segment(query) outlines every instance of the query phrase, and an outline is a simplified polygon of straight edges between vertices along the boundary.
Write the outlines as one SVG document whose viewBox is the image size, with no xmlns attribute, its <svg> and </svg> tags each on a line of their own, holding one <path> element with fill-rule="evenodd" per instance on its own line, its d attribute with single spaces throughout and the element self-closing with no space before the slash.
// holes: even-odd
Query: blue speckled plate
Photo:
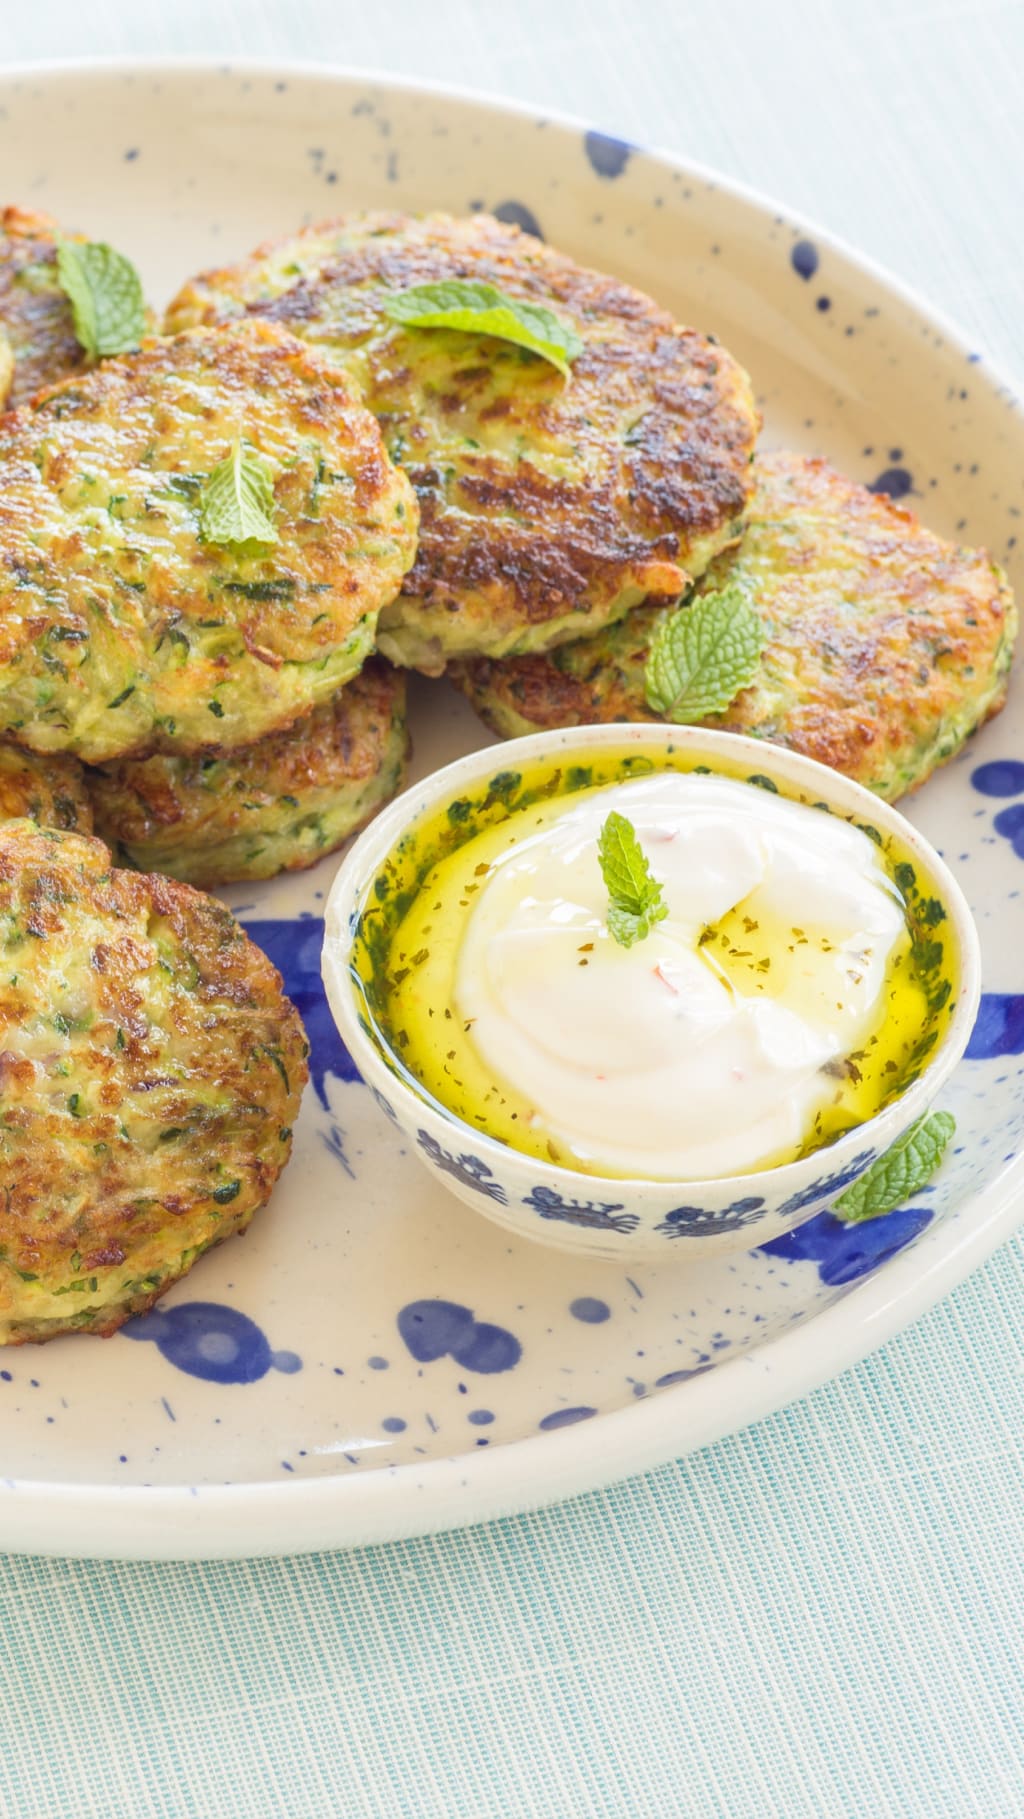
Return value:
<svg viewBox="0 0 1024 1819">
<path fill-rule="evenodd" d="M 336 864 L 231 897 L 251 932 L 280 966 L 312 1037 L 313 1067 L 289 1174 L 248 1237 L 210 1256 L 152 1312 L 109 1341 L 73 1340 L 2 1354 L 0 1547 L 78 1555 L 235 1556 L 347 1544 L 453 1525 L 555 1499 L 677 1455 L 750 1421 L 833 1374 L 921 1312 L 1008 1234 L 1018 1219 L 1024 1173 L 1024 978 L 1020 961 L 1024 838 L 1024 697 L 1019 682 L 1008 711 L 914 801 L 911 815 L 957 870 L 981 922 L 987 991 L 969 1055 L 944 1098 L 958 1118 L 958 1148 L 934 1187 L 885 1220 L 846 1229 L 825 1215 L 761 1251 L 697 1265 L 640 1268 L 634 1274 L 518 1243 L 432 1186 L 359 1082 L 333 1031 L 319 985 L 320 911 Z M 485 103 L 355 75 L 169 65 L 22 71 L 0 79 L 0 164 L 8 200 L 47 209 L 134 255 L 157 302 L 192 269 L 242 253 L 262 238 L 347 207 L 488 208 L 647 288 L 686 319 L 719 334 L 755 375 L 770 441 L 815 450 L 1016 567 L 1024 489 L 1024 416 L 986 362 L 894 283 L 822 235 L 712 177 L 591 132 Z M 445 684 L 417 687 L 413 723 L 418 767 L 431 769 L 488 738 Z"/>
</svg>

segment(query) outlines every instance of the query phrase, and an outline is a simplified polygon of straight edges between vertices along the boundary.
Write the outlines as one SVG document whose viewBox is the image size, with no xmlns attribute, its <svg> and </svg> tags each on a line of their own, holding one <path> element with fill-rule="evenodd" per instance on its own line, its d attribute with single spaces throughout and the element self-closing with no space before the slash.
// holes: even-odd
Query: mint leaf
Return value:
<svg viewBox="0 0 1024 1819">
<path fill-rule="evenodd" d="M 57 270 L 59 283 L 70 301 L 75 335 L 84 351 L 94 359 L 137 349 L 146 329 L 146 312 L 140 279 L 133 264 L 106 243 L 59 241 L 57 247 Z"/>
<path fill-rule="evenodd" d="M 239 438 L 226 458 L 213 469 L 202 488 L 199 506 L 201 536 L 204 541 L 245 550 L 250 546 L 265 546 L 278 542 L 278 535 L 273 523 L 274 495 L 270 471 L 261 456 Z"/>
<path fill-rule="evenodd" d="M 922 1117 L 856 1181 L 836 1201 L 833 1211 L 844 1222 L 855 1223 L 879 1217 L 902 1205 L 932 1178 L 955 1131 L 955 1120 L 951 1114 L 939 1111 Z"/>
<path fill-rule="evenodd" d="M 694 723 L 724 711 L 757 672 L 764 639 L 762 623 L 743 589 L 734 585 L 704 595 L 663 618 L 653 638 L 645 669 L 645 696 L 651 710 L 678 724 Z"/>
<path fill-rule="evenodd" d="M 612 810 L 603 824 L 598 839 L 598 853 L 603 879 L 609 894 L 608 928 L 616 942 L 627 948 L 648 935 L 653 927 L 668 915 L 668 907 L 663 898 L 662 885 L 651 876 L 648 862 L 632 825 L 626 817 Z"/>
<path fill-rule="evenodd" d="M 607 926 L 617 944 L 628 948 L 649 934 L 653 926 L 667 915 L 667 908 L 663 904 L 656 906 L 648 913 L 637 915 L 613 903 L 608 909 Z"/>
<path fill-rule="evenodd" d="M 574 328 L 543 306 L 512 297 L 490 284 L 476 281 L 447 280 L 416 286 L 402 292 L 388 294 L 383 303 L 386 316 L 405 327 L 433 328 L 438 327 L 491 336 L 518 345 L 544 358 L 568 378 L 570 374 L 570 362 L 581 354 L 585 344 Z"/>
</svg>

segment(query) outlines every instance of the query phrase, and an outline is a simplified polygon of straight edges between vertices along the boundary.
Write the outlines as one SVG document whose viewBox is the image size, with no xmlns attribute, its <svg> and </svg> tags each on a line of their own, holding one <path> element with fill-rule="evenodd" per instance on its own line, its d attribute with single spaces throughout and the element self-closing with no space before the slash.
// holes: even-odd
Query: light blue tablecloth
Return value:
<svg viewBox="0 0 1024 1819">
<path fill-rule="evenodd" d="M 747 1434 L 608 1493 L 476 1531 L 345 1555 L 220 1567 L 147 1567 L 0 1561 L 0 1814 L 3 1819 L 448 1819 L 590 1819 L 1012 1819 L 1024 1813 L 1024 1350 L 1024 1245 L 1018 1240 L 913 1330 L 833 1385 Z M 574 111 L 626 136 L 675 148 L 775 192 L 868 249 L 919 286 L 1010 369 L 1024 370 L 1024 13 L 991 0 L 520 0 L 394 0 L 376 10 L 341 0 L 186 0 L 161 8 L 140 0 L 38 0 L 3 12 L 2 53 L 7 59 L 122 53 L 325 58 L 463 83 Z"/>
</svg>

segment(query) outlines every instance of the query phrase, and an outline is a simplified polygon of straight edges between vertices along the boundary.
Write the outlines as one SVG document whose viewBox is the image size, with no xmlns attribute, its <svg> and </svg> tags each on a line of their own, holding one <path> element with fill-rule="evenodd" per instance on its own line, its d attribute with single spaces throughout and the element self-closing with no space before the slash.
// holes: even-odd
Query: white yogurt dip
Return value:
<svg viewBox="0 0 1024 1819">
<path fill-rule="evenodd" d="M 697 1179 L 744 1173 L 795 1153 L 814 1136 L 815 1120 L 835 1097 L 836 1077 L 884 1022 L 890 965 L 907 932 L 904 906 L 871 838 L 838 818 L 745 782 L 667 770 L 567 799 L 565 808 L 495 858 L 465 920 L 455 969 L 454 1002 L 487 1069 L 533 1107 L 535 1119 L 591 1169 L 622 1176 Z M 631 821 L 669 908 L 667 917 L 631 948 L 618 945 L 607 929 L 608 898 L 596 850 L 600 829 L 612 809 Z"/>
</svg>

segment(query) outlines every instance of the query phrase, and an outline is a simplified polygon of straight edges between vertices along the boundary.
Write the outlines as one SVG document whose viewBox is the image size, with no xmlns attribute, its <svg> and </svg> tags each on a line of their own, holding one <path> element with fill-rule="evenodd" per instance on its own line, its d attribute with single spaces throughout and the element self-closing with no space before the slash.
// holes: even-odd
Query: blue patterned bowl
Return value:
<svg viewBox="0 0 1024 1819">
<path fill-rule="evenodd" d="M 500 748 L 479 751 L 448 765 L 400 797 L 356 841 L 337 874 L 326 908 L 323 970 L 327 996 L 342 1039 L 385 1113 L 407 1135 L 424 1165 L 457 1197 L 487 1217 L 543 1244 L 603 1257 L 655 1255 L 680 1258 L 752 1246 L 778 1236 L 823 1211 L 929 1107 L 965 1051 L 978 1010 L 981 966 L 977 933 L 962 892 L 939 856 L 902 816 L 858 785 L 811 760 L 737 735 L 654 724 L 566 729 L 515 740 Z M 712 1181 L 659 1181 L 605 1177 L 544 1163 L 478 1132 L 416 1087 L 368 1015 L 354 973 L 371 971 L 374 960 L 362 911 L 372 900 L 379 930 L 379 905 L 393 890 L 399 851 L 405 877 L 416 872 L 418 831 L 430 829 L 447 803 L 457 803 L 470 829 L 473 803 L 491 801 L 517 768 L 545 760 L 560 764 L 563 776 L 617 750 L 656 761 L 671 749 L 674 762 L 752 781 L 866 827 L 895 862 L 909 863 L 910 891 L 929 906 L 929 941 L 934 948 L 936 979 L 950 988 L 935 1019 L 936 1040 L 916 1080 L 873 1117 L 808 1157 L 780 1166 Z M 420 874 L 432 865 L 424 844 Z"/>
</svg>

